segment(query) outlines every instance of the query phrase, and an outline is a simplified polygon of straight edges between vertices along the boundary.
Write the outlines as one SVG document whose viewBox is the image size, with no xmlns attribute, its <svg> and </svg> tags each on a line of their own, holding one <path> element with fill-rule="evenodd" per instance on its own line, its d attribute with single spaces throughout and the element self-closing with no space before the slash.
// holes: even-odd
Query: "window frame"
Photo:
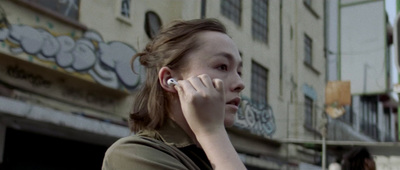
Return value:
<svg viewBox="0 0 400 170">
<path fill-rule="evenodd" d="M 313 41 L 311 37 L 306 34 L 304 34 L 304 63 L 312 67 L 313 63 L 313 55 L 312 50 L 313 52 L 313 46 L 312 48 Z M 310 53 L 307 53 L 308 52 Z"/>
<path fill-rule="evenodd" d="M 265 102 L 266 105 L 268 102 L 268 84 L 269 80 L 268 73 L 269 75 L 269 70 L 260 64 L 254 61 L 252 61 L 251 70 L 251 90 L 250 88 L 251 94 L 251 101 L 259 105 L 261 104 L 265 104 L 262 102 Z M 265 88 L 260 88 L 259 84 L 264 85 L 265 85 Z M 259 83 L 259 79 L 260 80 L 265 81 Z M 261 92 L 258 90 L 263 89 Z M 260 75 L 264 73 L 266 74 L 264 75 Z M 257 94 L 257 97 L 254 95 Z M 263 96 L 264 97 L 259 97 L 259 96 Z M 255 80 L 257 77 L 257 81 Z M 260 99 L 263 98 L 265 99 Z"/>
<path fill-rule="evenodd" d="M 162 24 L 161 18 L 160 17 L 156 12 L 152 11 L 147 11 L 145 14 L 145 31 L 148 38 L 153 39 L 161 28 Z M 156 23 L 159 25 L 154 25 L 152 24 Z M 156 28 L 157 28 L 157 30 L 153 30 Z"/>
<path fill-rule="evenodd" d="M 391 129 L 392 123 L 391 111 L 392 109 L 390 108 L 384 108 L 384 114 L 383 118 L 385 123 L 385 129 L 384 127 L 385 136 L 384 134 L 385 141 L 390 141 L 391 138 L 392 128 Z"/>
<path fill-rule="evenodd" d="M 233 2 L 233 1 L 237 1 L 235 0 L 221 0 L 220 3 L 220 13 L 226 18 L 230 20 L 236 24 L 236 25 L 241 26 L 242 22 L 242 9 L 243 4 L 242 0 L 236 0 L 240 2 L 239 3 L 238 5 Z M 235 17 L 235 13 L 237 10 L 237 19 L 233 18 Z M 224 5 L 228 5 L 230 8 L 228 8 Z M 236 7 L 233 9 L 230 7 Z"/>
<path fill-rule="evenodd" d="M 309 97 L 308 95 L 304 95 L 304 125 L 305 127 L 310 129 L 314 129 L 314 102 L 313 98 Z"/>
<path fill-rule="evenodd" d="M 252 27 L 251 25 L 252 38 L 255 40 L 257 40 L 265 43 L 268 44 L 269 36 L 268 37 L 269 29 L 269 1 L 267 0 L 252 0 Z M 262 5 L 260 4 L 255 5 L 257 4 L 255 2 L 261 3 L 265 3 L 266 9 L 267 10 L 262 9 Z M 265 19 L 265 24 L 267 25 L 263 25 L 263 21 L 261 21 Z M 263 14 L 267 15 L 263 18 Z M 265 34 L 265 37 L 262 37 L 263 34 Z M 266 13 L 261 13 L 265 11 L 266 11 Z"/>
<path fill-rule="evenodd" d="M 360 131 L 374 139 L 379 140 L 378 120 L 378 101 L 377 96 L 362 96 L 360 97 L 361 107 L 361 113 L 365 114 L 366 115 L 361 118 Z"/>
<path fill-rule="evenodd" d="M 83 31 L 89 30 L 88 29 L 86 26 L 79 22 L 79 16 L 80 4 L 81 0 L 79 0 L 78 18 L 75 20 L 61 14 L 57 12 L 43 6 L 34 2 L 32 2 L 28 0 L 13 0 L 11 1 L 21 6 L 25 7 L 42 14 L 48 17 L 50 17 L 63 23 L 70 25 Z"/>
<path fill-rule="evenodd" d="M 115 15 L 117 19 L 118 20 L 130 26 L 132 25 L 132 0 L 126 0 L 129 1 L 129 17 L 127 17 L 123 15 L 122 14 L 122 5 L 123 1 L 126 1 L 124 0 L 117 0 L 116 6 Z"/>
<path fill-rule="evenodd" d="M 312 0 L 303 0 L 304 4 L 310 7 L 312 6 Z"/>
<path fill-rule="evenodd" d="M 120 7 L 120 15 L 123 17 L 130 19 L 131 17 L 131 0 L 121 0 Z M 127 8 L 128 12 L 127 10 L 127 17 L 126 14 L 124 16 L 124 11 L 126 11 L 122 8 L 124 7 L 123 5 L 125 1 L 128 5 Z"/>
<path fill-rule="evenodd" d="M 313 6 L 313 0 L 303 0 L 303 3 L 306 8 L 316 19 L 319 19 L 319 17 L 318 13 L 314 10 L 312 6 Z"/>
</svg>

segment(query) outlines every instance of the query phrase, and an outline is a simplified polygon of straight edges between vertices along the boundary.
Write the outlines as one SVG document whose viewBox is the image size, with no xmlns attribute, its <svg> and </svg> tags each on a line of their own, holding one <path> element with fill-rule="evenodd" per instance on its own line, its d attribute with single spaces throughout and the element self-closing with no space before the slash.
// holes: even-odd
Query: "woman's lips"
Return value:
<svg viewBox="0 0 400 170">
<path fill-rule="evenodd" d="M 237 111 L 240 103 L 240 99 L 241 101 L 240 97 L 236 97 L 226 103 L 226 105 L 230 108 L 235 109 L 233 110 Z"/>
</svg>

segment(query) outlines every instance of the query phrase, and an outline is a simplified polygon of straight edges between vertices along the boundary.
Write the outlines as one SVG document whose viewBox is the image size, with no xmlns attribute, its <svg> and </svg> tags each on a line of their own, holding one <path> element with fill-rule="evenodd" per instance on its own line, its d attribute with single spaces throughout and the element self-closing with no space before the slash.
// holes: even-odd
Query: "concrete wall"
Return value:
<svg viewBox="0 0 400 170">
<path fill-rule="evenodd" d="M 89 28 L 95 29 L 103 35 L 104 40 L 108 41 L 115 40 L 125 42 L 133 46 L 136 50 L 140 50 L 144 48 L 149 39 L 146 34 L 144 29 L 145 17 L 145 12 L 152 11 L 158 14 L 163 24 L 166 24 L 176 19 L 189 19 L 200 18 L 200 2 L 195 0 L 165 0 L 161 1 L 155 0 L 136 0 L 131 2 L 131 18 L 127 20 L 120 20 L 119 9 L 120 0 L 106 1 L 85 0 L 81 1 L 80 18 L 80 22 L 84 24 Z"/>
<path fill-rule="evenodd" d="M 325 48 L 324 39 L 324 8 L 324 1 L 313 1 L 311 10 L 306 7 L 301 1 L 298 1 L 298 13 L 294 15 L 298 16 L 297 35 L 296 41 L 298 41 L 297 47 L 299 50 L 297 54 L 298 56 L 298 62 L 296 63 L 298 68 L 298 75 L 297 79 L 298 85 L 298 92 L 297 101 L 300 105 L 304 104 L 304 96 L 311 91 L 314 98 L 314 115 L 316 123 L 315 130 L 320 131 L 321 124 L 323 119 L 322 115 L 324 111 L 324 103 L 325 95 L 324 97 L 325 83 L 325 62 L 324 46 Z M 312 40 L 312 67 L 306 66 L 304 63 L 304 34 L 307 34 Z M 299 132 L 299 137 L 306 136 L 310 138 L 314 138 L 315 134 L 307 132 L 303 127 Z M 300 114 L 300 115 L 304 116 L 304 108 Z M 317 14 L 313 15 L 313 11 Z"/>
<path fill-rule="evenodd" d="M 376 169 L 383 170 L 400 170 L 400 157 L 396 156 L 392 156 L 388 157 L 384 156 L 378 156 L 374 158 L 376 165 Z"/>
</svg>

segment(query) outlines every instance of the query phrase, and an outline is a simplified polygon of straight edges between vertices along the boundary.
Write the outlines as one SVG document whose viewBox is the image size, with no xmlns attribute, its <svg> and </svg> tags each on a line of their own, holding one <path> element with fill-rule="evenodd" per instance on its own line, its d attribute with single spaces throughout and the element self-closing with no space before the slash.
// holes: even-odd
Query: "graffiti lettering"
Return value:
<svg viewBox="0 0 400 170">
<path fill-rule="evenodd" d="M 234 126 L 239 128 L 248 130 L 252 133 L 258 135 L 260 135 L 266 137 L 272 137 L 276 130 L 276 126 L 275 121 L 273 114 L 272 108 L 268 105 L 267 104 L 263 106 L 259 107 L 252 105 L 250 101 L 245 99 L 240 104 L 238 112 L 235 118 L 235 122 Z"/>
<path fill-rule="evenodd" d="M 55 36 L 43 29 L 24 25 L 11 25 L 0 29 L 0 41 L 6 41 L 13 44 L 10 48 L 10 52 L 15 53 L 24 53 L 38 57 L 39 59 L 53 62 L 58 66 L 70 72 L 79 72 L 84 74 L 88 74 L 98 83 L 111 88 L 118 89 L 123 87 L 127 89 L 134 89 L 143 79 L 144 69 L 140 69 L 141 65 L 136 61 L 134 62 L 139 71 L 137 75 L 133 73 L 130 66 L 130 59 L 136 52 L 132 47 L 122 42 L 114 41 L 108 43 L 104 42 L 100 34 L 91 30 L 84 33 L 82 37 L 76 40 L 69 36 Z"/>
<path fill-rule="evenodd" d="M 18 79 L 24 80 L 29 82 L 32 86 L 37 87 L 41 87 L 50 88 L 51 86 L 51 82 L 46 80 L 41 76 L 40 75 L 36 75 L 29 73 L 26 71 L 18 67 L 20 66 L 17 65 L 13 65 L 15 66 L 7 66 L 7 74 L 11 77 Z"/>
</svg>

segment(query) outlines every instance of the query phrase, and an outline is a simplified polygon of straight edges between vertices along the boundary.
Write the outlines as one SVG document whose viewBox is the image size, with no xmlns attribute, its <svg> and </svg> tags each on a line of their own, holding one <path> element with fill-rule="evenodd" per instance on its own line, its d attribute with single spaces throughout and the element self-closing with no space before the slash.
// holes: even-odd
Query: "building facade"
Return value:
<svg viewBox="0 0 400 170">
<path fill-rule="evenodd" d="M 231 140 L 248 169 L 307 169 L 320 167 L 322 163 L 321 152 L 306 141 L 321 141 L 324 127 L 327 119 L 324 115 L 324 91 L 326 79 L 326 66 L 324 30 L 325 16 L 325 1 L 319 1 L 217 0 L 213 1 L 181 0 L 124 0 L 102 1 L 84 0 L 56 1 L 14 0 L 2 0 L 0 4 L 0 44 L 0 167 L 43 167 L 60 169 L 59 164 L 67 164 L 74 160 L 80 164 L 68 165 L 65 169 L 80 165 L 89 169 L 100 169 L 103 153 L 114 140 L 130 134 L 127 125 L 127 116 L 132 104 L 132 96 L 144 80 L 144 72 L 137 61 L 134 62 L 136 74 L 131 72 L 129 63 L 132 55 L 141 50 L 162 25 L 177 19 L 216 18 L 223 22 L 228 29 L 228 33 L 237 44 L 243 60 L 243 78 L 246 87 L 242 93 L 242 100 L 234 127 L 228 129 Z M 32 152 L 23 157 L 20 145 Z M 56 146 L 64 146 L 65 150 L 58 150 Z M 54 160 L 53 165 L 45 160 Z M 92 159 L 83 161 L 86 156 Z M 94 157 L 89 153 L 98 153 Z"/>
<path fill-rule="evenodd" d="M 356 3 L 343 1 L 333 1 L 328 4 L 329 11 L 328 34 L 327 39 L 329 46 L 328 80 L 332 81 L 337 80 L 351 80 L 352 105 L 348 106 L 346 114 L 339 121 L 345 123 L 339 127 L 346 127 L 345 130 L 335 132 L 340 134 L 331 133 L 331 138 L 337 140 L 355 140 L 384 142 L 387 141 L 397 141 L 396 133 L 397 108 L 396 99 L 393 95 L 391 90 L 395 83 L 391 81 L 390 61 L 389 59 L 391 55 L 389 48 L 392 43 L 392 36 L 391 27 L 388 21 L 384 7 L 384 1 L 374 2 L 361 1 Z M 370 8 L 379 12 L 366 16 L 354 15 L 354 13 L 367 13 Z M 358 32 L 358 34 L 352 34 L 361 28 L 369 28 Z M 358 20 L 365 25 L 358 25 L 354 20 Z M 348 65 L 349 61 L 354 61 L 353 65 Z M 376 20 L 370 21 L 375 16 Z M 353 15 L 352 19 L 347 16 Z M 331 125 L 339 124 L 339 122 Z M 356 43 L 361 45 L 354 45 Z M 331 121 L 336 122 L 336 120 Z M 343 131 L 347 132 L 341 133 Z"/>
<path fill-rule="evenodd" d="M 327 81 L 349 81 L 351 84 L 351 104 L 345 107 L 345 113 L 338 118 L 328 118 L 327 126 L 328 128 L 328 139 L 332 141 L 329 147 L 336 149 L 337 153 L 331 152 L 333 157 L 340 157 L 352 146 L 366 146 L 375 157 L 378 169 L 385 169 L 396 166 L 396 161 L 392 161 L 393 164 L 389 163 L 390 156 L 398 156 L 397 152 L 391 152 L 397 150 L 396 141 L 398 141 L 398 97 L 393 91 L 393 84 L 398 84 L 392 80 L 393 70 L 391 62 L 392 55 L 390 49 L 393 42 L 393 32 L 386 13 L 385 6 L 385 1 L 376 1 L 334 0 L 332 1 L 327 1 L 327 32 L 326 36 L 327 46 Z M 372 13 L 369 11 L 376 11 Z"/>
</svg>

